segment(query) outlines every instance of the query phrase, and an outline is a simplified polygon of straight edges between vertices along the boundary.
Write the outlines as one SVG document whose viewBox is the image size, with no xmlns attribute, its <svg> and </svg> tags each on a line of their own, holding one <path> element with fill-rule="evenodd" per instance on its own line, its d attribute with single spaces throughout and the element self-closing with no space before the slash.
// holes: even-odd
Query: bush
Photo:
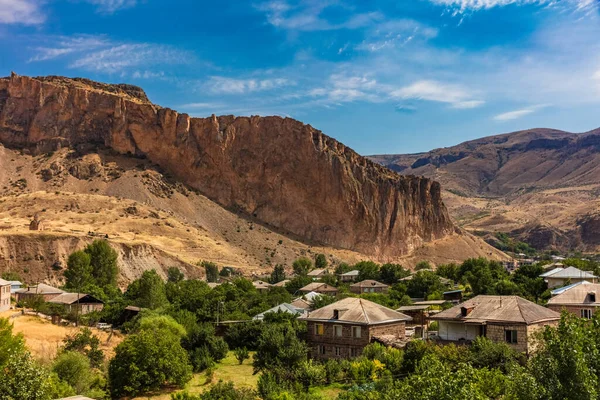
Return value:
<svg viewBox="0 0 600 400">
<path fill-rule="evenodd" d="M 76 335 L 68 336 L 64 339 L 64 351 L 76 351 L 85 355 L 90 361 L 92 367 L 99 368 L 102 364 L 104 360 L 104 355 L 103 351 L 99 349 L 100 341 L 98 337 L 92 334 L 92 331 L 88 328 L 82 328 Z"/>
<path fill-rule="evenodd" d="M 312 386 L 317 386 L 325 382 L 326 378 L 326 373 L 325 369 L 323 365 L 315 362 L 312 359 L 307 361 L 303 361 L 299 366 L 296 372 L 296 377 L 299 382 L 304 386 L 306 392 Z"/>
<path fill-rule="evenodd" d="M 244 361 L 245 360 L 249 358 L 249 352 L 246 347 L 242 347 L 234 350 L 234 354 L 240 365 L 242 365 Z"/>
<path fill-rule="evenodd" d="M 93 378 L 90 361 L 86 356 L 78 352 L 72 351 L 67 351 L 59 355 L 52 366 L 52 371 L 63 381 L 67 383 L 75 390 L 76 394 L 82 394 L 90 389 Z"/>
</svg>

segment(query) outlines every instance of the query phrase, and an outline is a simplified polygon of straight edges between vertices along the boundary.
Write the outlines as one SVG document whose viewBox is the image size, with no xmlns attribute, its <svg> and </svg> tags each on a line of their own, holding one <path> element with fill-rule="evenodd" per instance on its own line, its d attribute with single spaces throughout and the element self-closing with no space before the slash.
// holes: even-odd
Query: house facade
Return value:
<svg viewBox="0 0 600 400">
<path fill-rule="evenodd" d="M 363 281 L 350 285 L 350 292 L 357 294 L 370 293 L 387 293 L 389 286 L 380 282 L 373 280 L 363 280 Z"/>
<path fill-rule="evenodd" d="M 2 279 L 0 279 L 0 312 L 9 310 L 10 309 L 11 301 L 11 286 L 10 282 Z"/>
<path fill-rule="evenodd" d="M 338 277 L 339 281 L 344 283 L 349 282 L 353 282 L 357 280 L 360 273 L 358 270 L 353 270 L 345 273 L 339 274 L 338 273 Z"/>
<path fill-rule="evenodd" d="M 357 357 L 361 355 L 365 346 L 374 341 L 391 341 L 400 342 L 405 340 L 405 322 L 412 320 L 409 316 L 364 299 L 356 298 L 347 298 L 309 313 L 298 319 L 307 321 L 307 339 L 310 349 L 310 357 L 317 359 L 340 359 Z"/>
<path fill-rule="evenodd" d="M 82 315 L 95 311 L 102 311 L 104 304 L 102 301 L 88 294 L 67 293 L 65 292 L 49 300 L 48 303 L 61 305 L 67 313 L 73 313 L 77 312 Z"/>
<path fill-rule="evenodd" d="M 559 312 L 565 310 L 578 317 L 583 318 L 591 318 L 598 310 L 600 306 L 600 284 L 593 283 L 585 281 L 585 282 L 576 283 L 553 292 L 557 294 L 548 301 L 547 308 Z"/>
<path fill-rule="evenodd" d="M 328 284 L 319 282 L 313 282 L 299 289 L 299 293 L 306 294 L 313 292 L 321 294 L 325 294 L 335 296 L 338 292 L 337 288 Z"/>
<path fill-rule="evenodd" d="M 517 296 L 487 296 L 481 295 L 456 306 L 429 317 L 430 320 L 437 321 L 439 325 L 438 332 L 439 339 L 444 342 L 468 343 L 480 336 L 484 336 L 495 342 L 505 342 L 517 351 L 528 353 L 532 351 L 532 339 L 534 334 L 545 326 L 557 324 L 561 314 Z"/>
<path fill-rule="evenodd" d="M 564 286 L 570 284 L 586 281 L 593 283 L 597 283 L 597 277 L 591 273 L 574 267 L 557 267 L 540 275 L 545 281 L 550 289 Z"/>
<path fill-rule="evenodd" d="M 66 292 L 62 290 L 42 283 L 34 286 L 30 286 L 17 290 L 14 294 L 16 298 L 17 302 L 26 301 L 32 300 L 37 297 L 41 297 L 44 301 L 48 301 L 55 297 L 56 297 Z"/>
</svg>

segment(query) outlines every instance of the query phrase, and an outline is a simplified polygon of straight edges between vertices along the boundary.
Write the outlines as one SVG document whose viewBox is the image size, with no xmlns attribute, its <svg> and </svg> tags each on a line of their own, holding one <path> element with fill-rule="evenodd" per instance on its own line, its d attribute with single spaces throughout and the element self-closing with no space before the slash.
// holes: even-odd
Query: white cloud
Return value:
<svg viewBox="0 0 600 400">
<path fill-rule="evenodd" d="M 133 78 L 142 79 L 155 79 L 164 77 L 165 75 L 163 71 L 155 72 L 154 72 L 146 70 L 144 71 L 137 71 L 133 72 L 132 76 Z"/>
<path fill-rule="evenodd" d="M 596 80 L 600 80 L 600 70 L 599 70 L 597 71 L 596 71 L 592 77 L 592 78 Z"/>
<path fill-rule="evenodd" d="M 252 79 L 239 79 L 217 76 L 213 76 L 205 85 L 211 93 L 230 94 L 241 94 L 260 91 L 267 91 L 287 86 L 291 86 L 295 85 L 295 82 L 284 78 Z"/>
<path fill-rule="evenodd" d="M 98 12 L 104 13 L 111 14 L 121 9 L 130 8 L 136 5 L 137 1 L 135 0 L 84 0 L 89 3 L 97 6 Z"/>
<path fill-rule="evenodd" d="M 385 49 L 389 49 L 397 47 L 401 47 L 413 41 L 425 41 L 433 38 L 438 35 L 438 30 L 434 28 L 424 25 L 416 21 L 408 19 L 401 19 L 399 20 L 392 20 L 376 24 L 367 33 L 365 40 L 355 47 L 358 50 L 364 50 L 372 52 L 376 52 Z"/>
<path fill-rule="evenodd" d="M 428 0 L 431 2 L 438 5 L 446 6 L 452 9 L 457 13 L 463 13 L 469 11 L 475 11 L 511 5 L 523 5 L 534 4 L 552 7 L 561 6 L 566 6 L 578 11 L 587 11 L 598 8 L 597 0 L 518 0 Z"/>
<path fill-rule="evenodd" d="M 45 20 L 45 17 L 39 7 L 39 2 L 32 0 L 0 0 L 0 24 L 11 24 L 34 25 L 42 24 Z"/>
<path fill-rule="evenodd" d="M 414 83 L 391 92 L 391 96 L 397 98 L 406 99 L 423 100 L 450 104 L 454 108 L 462 109 L 473 108 L 483 105 L 485 101 L 473 99 L 473 95 L 466 89 L 460 85 L 443 83 L 438 81 L 430 80 L 422 80 Z"/>
<path fill-rule="evenodd" d="M 537 105 L 526 108 L 512 111 L 500 114 L 493 117 L 494 120 L 503 122 L 517 119 L 533 113 L 548 106 L 549 105 Z"/>
<path fill-rule="evenodd" d="M 29 62 L 36 61 L 42 61 L 54 59 L 63 56 L 74 53 L 92 50 L 105 46 L 109 46 L 110 42 L 104 36 L 81 35 L 82 36 L 68 37 L 62 37 L 56 38 L 56 42 L 50 47 L 38 47 L 34 49 L 37 54 L 30 58 Z"/>
</svg>

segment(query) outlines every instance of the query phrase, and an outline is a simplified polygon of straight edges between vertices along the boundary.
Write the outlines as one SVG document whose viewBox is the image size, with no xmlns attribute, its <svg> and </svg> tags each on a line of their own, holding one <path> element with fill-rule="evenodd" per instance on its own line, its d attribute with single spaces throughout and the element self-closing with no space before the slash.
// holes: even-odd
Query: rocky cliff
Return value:
<svg viewBox="0 0 600 400">
<path fill-rule="evenodd" d="M 128 85 L 106 85 L 84 80 L 76 80 L 60 77 L 31 78 L 14 75 L 0 80 L 0 142 L 7 146 L 26 149 L 34 153 L 48 152 L 64 147 L 105 146 L 119 153 L 147 158 L 182 182 L 198 190 L 222 206 L 245 213 L 260 221 L 306 240 L 354 250 L 377 257 L 395 257 L 410 253 L 422 244 L 452 234 L 454 229 L 442 200 L 439 184 L 427 179 L 410 176 L 401 176 L 362 157 L 347 147 L 308 125 L 288 118 L 270 117 L 232 117 L 194 118 L 151 104 L 141 89 Z"/>
</svg>

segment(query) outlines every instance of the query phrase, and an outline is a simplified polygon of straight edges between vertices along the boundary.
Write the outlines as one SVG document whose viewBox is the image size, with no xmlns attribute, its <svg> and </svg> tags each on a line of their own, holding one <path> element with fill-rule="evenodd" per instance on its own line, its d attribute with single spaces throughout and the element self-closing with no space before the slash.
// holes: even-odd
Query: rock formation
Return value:
<svg viewBox="0 0 600 400">
<path fill-rule="evenodd" d="M 61 77 L 30 78 L 14 75 L 0 80 L 0 142 L 7 146 L 26 149 L 34 153 L 47 152 L 66 146 L 77 148 L 105 146 L 119 153 L 148 158 L 180 181 L 194 188 L 224 207 L 244 213 L 266 224 L 312 242 L 354 250 L 377 257 L 396 257 L 409 253 L 426 242 L 445 237 L 455 231 L 442 200 L 440 185 L 428 179 L 411 176 L 401 176 L 360 156 L 352 150 L 310 126 L 289 118 L 271 117 L 223 117 L 195 118 L 150 103 L 142 89 L 127 85 L 107 85 L 79 79 L 75 80 Z"/>
</svg>

